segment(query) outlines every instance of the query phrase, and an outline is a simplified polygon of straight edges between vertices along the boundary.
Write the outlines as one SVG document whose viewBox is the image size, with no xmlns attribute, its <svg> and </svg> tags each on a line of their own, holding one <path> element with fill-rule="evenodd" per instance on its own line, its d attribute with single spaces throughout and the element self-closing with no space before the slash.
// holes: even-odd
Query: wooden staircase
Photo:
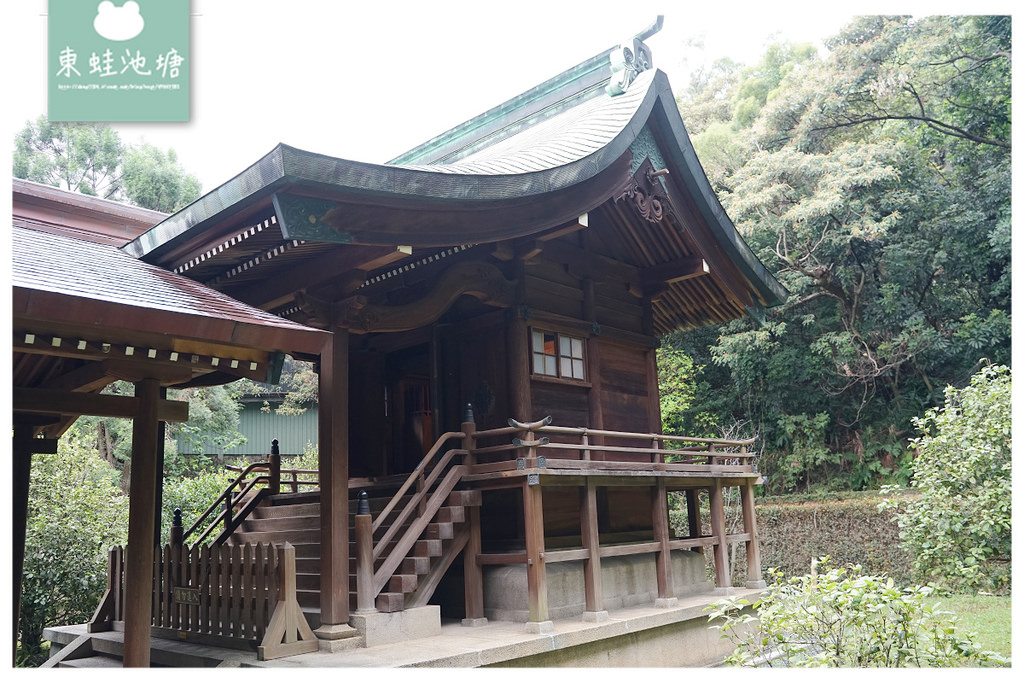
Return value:
<svg viewBox="0 0 1024 683">
<path fill-rule="evenodd" d="M 290 542 L 296 549 L 297 599 L 311 627 L 316 629 L 320 624 L 320 512 L 319 491 L 269 496 L 242 522 L 228 540 L 228 544 Z M 443 575 L 465 545 L 468 535 L 466 506 L 480 506 L 480 493 L 476 491 L 453 491 L 423 532 L 376 600 L 376 608 L 384 613 L 427 604 Z M 357 501 L 352 499 L 349 505 L 349 577 L 350 606 L 356 605 L 356 556 L 354 523 Z M 390 500 L 389 496 L 369 499 L 371 514 L 376 516 Z M 375 564 L 375 571 L 383 563 L 382 557 Z"/>
</svg>

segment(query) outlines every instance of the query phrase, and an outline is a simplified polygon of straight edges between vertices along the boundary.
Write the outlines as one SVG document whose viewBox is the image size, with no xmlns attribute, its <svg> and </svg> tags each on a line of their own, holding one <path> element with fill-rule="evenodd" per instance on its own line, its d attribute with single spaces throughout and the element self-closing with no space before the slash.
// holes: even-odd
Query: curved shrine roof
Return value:
<svg viewBox="0 0 1024 683">
<path fill-rule="evenodd" d="M 662 171 L 666 201 L 679 215 L 652 224 L 628 217 L 621 226 L 638 245 L 630 265 L 643 270 L 700 253 L 717 279 L 715 285 L 670 284 L 689 304 L 666 302 L 658 326 L 659 334 L 734 317 L 785 301 L 786 291 L 752 253 L 721 206 L 702 169 L 686 133 L 665 73 L 652 69 L 640 72 L 620 96 L 606 95 L 608 51 L 384 165 L 356 162 L 303 151 L 282 144 L 231 180 L 165 220 L 124 247 L 127 253 L 167 268 L 187 269 L 208 259 L 207 270 L 232 275 L 253 251 L 233 256 L 224 251 L 249 223 L 275 223 L 278 243 L 292 251 L 282 258 L 271 240 L 250 242 L 282 262 L 331 246 L 315 246 L 323 234 L 326 241 L 350 245 L 431 248 L 502 242 L 541 233 L 573 221 L 620 196 L 646 158 L 652 171 Z M 313 223 L 314 233 L 289 233 L 287 213 L 298 205 L 303 230 Z M 717 310 L 697 313 L 694 302 L 706 296 L 728 302 Z M 689 233 L 687 246 L 674 251 L 664 247 L 682 241 L 681 232 Z M 202 279 L 201 269 L 188 275 Z"/>
</svg>

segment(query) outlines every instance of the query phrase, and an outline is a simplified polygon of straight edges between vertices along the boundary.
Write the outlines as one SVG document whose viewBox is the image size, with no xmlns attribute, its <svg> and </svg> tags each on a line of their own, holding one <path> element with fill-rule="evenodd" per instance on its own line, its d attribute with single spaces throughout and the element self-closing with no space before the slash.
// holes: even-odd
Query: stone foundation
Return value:
<svg viewBox="0 0 1024 683">
<path fill-rule="evenodd" d="M 654 553 L 640 555 L 604 558 L 601 562 L 604 602 L 604 610 L 612 610 L 638 605 L 653 605 L 658 599 L 656 568 Z M 484 601 L 485 615 L 489 620 L 525 622 L 529 619 L 526 565 L 507 566 L 490 566 L 484 568 Z M 546 564 L 549 614 L 551 619 L 564 619 L 582 615 L 585 611 L 585 591 L 583 561 L 570 561 Z M 713 587 L 706 579 L 704 558 L 698 553 L 685 550 L 672 551 L 673 588 L 676 597 L 712 591 Z"/>
</svg>

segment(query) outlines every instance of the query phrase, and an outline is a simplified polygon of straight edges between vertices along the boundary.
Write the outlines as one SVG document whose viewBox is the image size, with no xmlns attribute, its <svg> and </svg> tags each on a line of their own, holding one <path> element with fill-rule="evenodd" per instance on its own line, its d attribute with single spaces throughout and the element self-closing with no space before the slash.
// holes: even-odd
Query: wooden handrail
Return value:
<svg viewBox="0 0 1024 683">
<path fill-rule="evenodd" d="M 464 432 L 445 432 L 423 458 L 382 511 L 378 515 L 373 524 L 373 530 L 376 531 L 382 523 L 388 517 L 399 501 L 418 480 L 422 474 L 444 444 L 451 439 L 456 438 L 462 439 L 466 436 Z"/>
<path fill-rule="evenodd" d="M 467 433 L 461 431 L 444 433 L 425 455 L 381 511 L 362 533 L 364 545 L 373 545 L 368 557 L 362 557 L 362 570 L 357 573 L 357 592 L 361 608 L 367 608 L 381 591 L 465 473 L 466 465 L 451 465 L 456 456 L 468 456 L 466 449 L 450 449 L 438 458 L 438 454 L 451 439 L 467 439 Z M 416 517 L 384 558 L 377 572 L 373 573 L 374 566 L 414 512 Z M 390 519 L 402 498 L 406 496 L 415 484 L 416 490 L 394 518 Z M 387 527 L 380 539 L 373 543 L 372 536 L 383 524 Z M 445 478 L 435 488 L 435 484 L 443 473 Z M 367 554 L 365 546 L 360 553 Z"/>
<path fill-rule="evenodd" d="M 417 541 L 433 518 L 464 475 L 466 469 L 464 465 L 457 465 L 452 467 L 427 502 L 422 514 L 418 516 L 391 550 L 387 557 L 375 573 L 373 583 L 373 596 L 378 595 Z M 415 508 L 411 503 L 406 510 Z M 379 553 L 375 546 L 375 557 Z"/>
<path fill-rule="evenodd" d="M 707 459 L 707 465 L 719 465 L 728 460 L 749 461 L 756 457 L 756 453 L 751 453 L 746 450 L 756 439 L 727 439 L 661 434 L 650 432 L 629 432 L 581 427 L 552 426 L 549 417 L 539 421 L 525 422 L 509 419 L 510 427 L 479 432 L 474 435 L 478 440 L 504 435 L 517 435 L 512 443 L 491 445 L 472 449 L 471 456 L 499 456 L 498 460 L 492 459 L 482 467 L 491 467 L 500 461 L 501 454 L 510 452 L 514 455 L 526 446 L 523 440 L 530 440 L 531 453 L 535 455 L 541 450 L 576 451 L 582 460 L 590 460 L 591 452 L 614 453 L 649 456 L 653 465 L 664 466 L 667 456 L 676 456 L 687 459 L 698 458 Z M 592 443 L 590 437 L 625 439 L 644 442 L 644 445 L 628 446 L 613 446 Z M 555 442 L 539 435 L 561 435 L 579 438 L 565 442 Z M 682 444 L 680 448 L 670 448 L 671 444 Z M 706 463 L 693 463 L 699 466 Z"/>
<path fill-rule="evenodd" d="M 445 471 L 455 455 L 464 455 L 466 451 L 454 449 L 445 453 L 431 472 L 423 481 L 423 486 L 405 506 L 395 519 L 388 527 L 385 533 L 375 544 L 373 556 L 374 560 L 378 559 L 383 550 L 415 510 L 421 517 L 425 514 L 424 509 L 427 503 L 427 498 L 433 484 L 441 473 Z M 373 525 L 379 527 L 379 522 L 385 519 L 383 511 Z M 393 497 L 393 501 L 398 499 Z"/>
<path fill-rule="evenodd" d="M 247 467 L 231 482 L 214 502 L 209 506 L 183 534 L 183 540 L 187 541 L 190 536 L 201 526 L 212 513 L 216 509 L 230 497 L 234 489 L 242 483 L 246 475 L 255 470 L 269 468 L 268 463 L 253 463 Z M 214 527 L 226 516 L 223 511 L 203 534 L 199 542 L 207 537 Z M 257 477 L 243 490 L 242 495 L 250 491 L 256 483 L 270 481 L 265 477 Z"/>
<path fill-rule="evenodd" d="M 652 433 L 626 432 L 578 427 L 562 427 L 549 425 L 536 428 L 532 431 L 547 433 L 554 433 L 572 435 L 582 435 L 630 438 L 648 440 L 657 439 L 665 441 L 675 441 L 691 443 L 703 443 L 719 445 L 729 447 L 737 447 L 753 445 L 757 438 L 752 438 L 740 440 L 729 440 L 710 437 L 703 437 L 681 436 Z M 519 433 L 524 430 L 513 430 Z"/>
<path fill-rule="evenodd" d="M 229 505 L 234 503 L 228 503 L 213 520 L 200 536 L 195 540 L 193 544 L 200 544 L 207 539 L 222 521 L 226 527 L 231 524 L 231 519 L 228 514 Z M 235 496 L 237 498 L 243 498 L 255 488 L 261 482 L 261 478 L 257 478 L 249 481 L 248 485 Z M 188 539 L 186 534 L 182 539 Z M 208 510 L 207 515 L 213 510 Z M 190 528 L 190 533 L 195 529 Z M 205 518 L 200 517 L 200 521 Z M 219 500 L 223 499 L 223 496 Z"/>
</svg>

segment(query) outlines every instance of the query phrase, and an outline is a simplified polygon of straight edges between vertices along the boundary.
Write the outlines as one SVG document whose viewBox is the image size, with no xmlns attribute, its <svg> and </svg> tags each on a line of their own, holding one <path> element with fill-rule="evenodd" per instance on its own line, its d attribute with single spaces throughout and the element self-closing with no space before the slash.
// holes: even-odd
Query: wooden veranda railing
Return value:
<svg viewBox="0 0 1024 683">
<path fill-rule="evenodd" d="M 510 419 L 508 428 L 487 432 L 491 435 L 505 434 L 512 437 L 512 442 L 473 449 L 473 475 L 493 474 L 514 469 L 526 471 L 528 480 L 523 497 L 532 497 L 530 484 L 537 484 L 542 473 L 613 476 L 656 476 L 651 498 L 654 539 L 649 541 L 602 543 L 598 528 L 595 485 L 589 481 L 581 508 L 581 548 L 548 550 L 544 545 L 542 512 L 538 495 L 535 503 L 524 501 L 527 548 L 524 553 L 480 555 L 478 564 L 526 564 L 537 569 L 528 573 L 531 621 L 545 621 L 546 610 L 543 568 L 547 563 L 583 560 L 587 611 L 599 612 L 602 605 L 600 567 L 601 558 L 656 553 L 659 599 L 671 600 L 674 594 L 669 561 L 671 550 L 712 550 L 717 586 L 731 586 L 727 549 L 732 543 L 745 542 L 747 554 L 748 586 L 763 586 L 752 487 L 758 479 L 754 459 L 757 454 L 747 451 L 756 439 L 736 440 L 553 426 L 550 416 L 530 424 Z M 687 498 L 689 537 L 672 539 L 668 525 L 667 482 L 674 476 L 702 483 L 683 486 Z M 727 485 L 740 486 L 743 512 L 743 533 L 726 534 L 722 489 Z M 712 535 L 702 535 L 696 494 L 698 489 L 708 490 Z M 486 433 L 477 433 L 478 441 Z"/>
<path fill-rule="evenodd" d="M 477 440 L 502 435 L 512 436 L 511 442 L 473 449 L 472 454 L 476 462 L 472 473 L 477 474 L 534 466 L 544 469 L 570 469 L 584 471 L 589 469 L 717 474 L 739 474 L 753 472 L 753 458 L 757 455 L 746 450 L 756 439 L 734 440 L 618 431 L 577 427 L 551 426 L 551 417 L 536 422 L 524 423 L 510 418 L 508 427 L 476 433 Z M 641 465 L 655 465 L 649 469 Z"/>
<path fill-rule="evenodd" d="M 488 564 L 525 564 L 528 568 L 531 621 L 546 621 L 546 604 L 543 567 L 545 563 L 584 560 L 587 611 L 601 611 L 600 564 L 601 558 L 655 553 L 658 563 L 659 598 L 672 599 L 670 551 L 686 549 L 712 550 L 718 586 L 730 586 L 726 548 L 733 543 L 747 543 L 748 581 L 756 585 L 761 579 L 755 520 L 753 514 L 754 454 L 747 451 L 754 439 L 732 440 L 553 426 L 550 417 L 530 424 L 509 419 L 509 427 L 477 432 L 470 413 L 460 432 L 449 432 L 440 438 L 374 521 L 356 522 L 357 608 L 363 610 L 373 609 L 376 598 L 445 499 L 461 483 L 520 469 L 526 477 L 523 488 L 526 549 L 522 553 L 482 553 L 478 548 L 467 566 L 477 567 Z M 597 527 L 596 485 L 589 481 L 581 510 L 581 548 L 546 550 L 539 490 L 534 490 L 543 472 L 582 476 L 643 476 L 657 480 L 651 493 L 654 540 L 617 542 L 602 538 Z M 666 480 L 672 477 L 687 478 L 689 538 L 669 537 Z M 725 484 L 742 487 L 744 533 L 726 535 L 722 491 Z M 695 491 L 703 487 L 709 492 L 712 534 L 702 536 Z M 467 585 L 467 612 L 471 590 Z"/>
<path fill-rule="evenodd" d="M 286 543 L 282 545 L 187 546 L 165 545 L 157 555 L 153 569 L 153 613 L 151 625 L 153 635 L 257 650 L 260 659 L 269 659 L 316 651 L 318 643 L 296 600 L 295 548 Z M 110 630 L 124 620 L 124 549 L 116 547 L 111 550 L 107 589 L 89 625 L 89 632 Z"/>
</svg>

